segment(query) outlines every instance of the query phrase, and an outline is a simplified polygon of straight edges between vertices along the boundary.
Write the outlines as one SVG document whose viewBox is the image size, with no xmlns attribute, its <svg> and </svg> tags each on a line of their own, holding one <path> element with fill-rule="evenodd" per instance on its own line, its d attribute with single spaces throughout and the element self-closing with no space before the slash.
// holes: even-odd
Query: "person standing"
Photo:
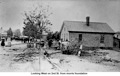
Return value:
<svg viewBox="0 0 120 76">
<path fill-rule="evenodd" d="M 78 56 L 81 56 L 81 54 L 83 47 L 82 42 L 81 42 L 78 53 Z"/>
<path fill-rule="evenodd" d="M 65 41 L 64 41 L 60 44 L 62 44 L 62 48 L 64 48 L 64 50 L 68 50 L 67 49 L 69 45 L 69 41 L 67 40 Z"/>
<path fill-rule="evenodd" d="M 56 49 L 56 45 L 57 47 L 56 42 L 56 40 L 53 40 L 52 45 L 53 43 L 52 47 L 54 48 L 55 51 Z"/>
<path fill-rule="evenodd" d="M 59 49 L 61 48 L 61 45 L 62 41 L 60 40 L 58 41 Z"/>
<path fill-rule="evenodd" d="M 11 47 L 11 37 L 8 37 L 7 42 L 8 40 L 8 46 Z"/>
<path fill-rule="evenodd" d="M 52 40 L 51 38 L 48 42 L 48 45 L 50 49 L 52 45 Z"/>
<path fill-rule="evenodd" d="M 4 49 L 5 43 L 5 39 L 2 39 L 1 44 L 1 45 Z"/>
</svg>

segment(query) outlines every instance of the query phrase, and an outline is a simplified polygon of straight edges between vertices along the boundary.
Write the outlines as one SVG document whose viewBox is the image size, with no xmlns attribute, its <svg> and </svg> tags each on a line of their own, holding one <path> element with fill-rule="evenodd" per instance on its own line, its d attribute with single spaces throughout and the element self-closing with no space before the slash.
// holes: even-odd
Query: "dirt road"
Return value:
<svg viewBox="0 0 120 76">
<path fill-rule="evenodd" d="M 56 67 L 52 67 L 54 66 L 44 57 L 43 52 L 40 52 L 40 50 L 34 49 L 35 52 L 33 54 L 33 51 L 29 49 L 26 49 L 27 44 L 26 46 L 26 44 L 22 44 L 18 45 L 15 45 L 10 47 L 6 47 L 4 48 L 0 47 L 0 72 L 54 72 L 59 71 L 54 68 Z"/>
<path fill-rule="evenodd" d="M 55 53 L 51 55 L 50 58 L 48 58 L 46 59 L 43 54 L 42 49 L 40 53 L 40 50 L 34 49 L 34 53 L 32 50 L 28 49 L 26 51 L 22 51 L 26 48 L 26 44 L 22 44 L 20 45 L 15 45 L 11 47 L 8 47 L 4 48 L 4 49 L 0 47 L 0 72 L 60 72 L 58 71 L 65 72 L 119 72 L 120 70 L 120 63 L 116 63 L 115 65 L 106 65 L 97 63 L 93 63 L 86 59 L 79 57 L 78 57 L 74 55 L 64 55 L 60 53 L 60 50 L 56 51 L 47 49 L 48 53 Z"/>
</svg>

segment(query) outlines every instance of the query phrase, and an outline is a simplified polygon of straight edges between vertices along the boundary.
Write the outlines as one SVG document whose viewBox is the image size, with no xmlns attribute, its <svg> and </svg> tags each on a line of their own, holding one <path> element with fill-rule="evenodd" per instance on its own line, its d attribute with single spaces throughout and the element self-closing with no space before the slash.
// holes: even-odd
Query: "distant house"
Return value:
<svg viewBox="0 0 120 76">
<path fill-rule="evenodd" d="M 113 45 L 115 50 L 120 50 L 120 33 L 116 33 L 114 36 L 114 45 Z"/>
<path fill-rule="evenodd" d="M 7 36 L 7 31 L 3 30 L 2 26 L 0 29 L 0 41 L 2 38 L 6 38 Z"/>
<path fill-rule="evenodd" d="M 86 22 L 78 21 L 64 21 L 60 31 L 61 33 L 61 38 L 63 41 L 67 40 L 71 42 L 78 41 L 76 42 L 80 42 L 82 41 L 84 46 L 91 47 L 113 47 L 113 40 L 114 32 L 110 26 L 106 23 L 98 22 L 89 22 L 90 18 L 91 17 L 86 17 Z"/>
</svg>

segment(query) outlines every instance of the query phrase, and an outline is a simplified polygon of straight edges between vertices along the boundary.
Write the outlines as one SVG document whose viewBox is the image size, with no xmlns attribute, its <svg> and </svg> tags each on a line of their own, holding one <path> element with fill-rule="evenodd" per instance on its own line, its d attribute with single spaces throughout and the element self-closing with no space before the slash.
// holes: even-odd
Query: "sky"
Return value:
<svg viewBox="0 0 120 76">
<path fill-rule="evenodd" d="M 28 11 L 33 9 L 35 5 L 40 4 L 45 5 L 49 5 L 51 8 L 51 12 L 53 13 L 49 18 L 53 25 L 51 26 L 51 30 L 54 31 L 59 31 L 62 25 L 63 21 L 67 20 L 70 21 L 86 21 L 86 16 L 90 16 L 90 21 L 93 22 L 104 22 L 108 24 L 115 32 L 120 31 L 120 1 L 118 0 L 0 0 L 0 27 L 3 27 L 3 29 L 8 30 L 11 26 L 12 30 L 20 29 L 22 31 L 24 26 L 23 22 L 24 16 L 24 11 Z"/>
</svg>

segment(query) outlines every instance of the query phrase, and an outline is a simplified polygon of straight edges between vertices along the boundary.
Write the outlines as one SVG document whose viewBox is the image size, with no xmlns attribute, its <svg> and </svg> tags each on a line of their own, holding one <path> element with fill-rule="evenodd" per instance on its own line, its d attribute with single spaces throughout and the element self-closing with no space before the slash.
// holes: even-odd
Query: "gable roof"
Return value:
<svg viewBox="0 0 120 76">
<path fill-rule="evenodd" d="M 63 27 L 66 26 L 69 32 L 70 31 L 75 31 L 80 32 L 78 31 L 85 32 L 92 32 L 105 33 L 114 33 L 114 32 L 110 26 L 106 23 L 98 22 L 88 22 L 91 24 L 88 26 L 87 27 L 86 22 L 78 21 L 64 21 L 61 29 L 62 32 Z"/>
</svg>

